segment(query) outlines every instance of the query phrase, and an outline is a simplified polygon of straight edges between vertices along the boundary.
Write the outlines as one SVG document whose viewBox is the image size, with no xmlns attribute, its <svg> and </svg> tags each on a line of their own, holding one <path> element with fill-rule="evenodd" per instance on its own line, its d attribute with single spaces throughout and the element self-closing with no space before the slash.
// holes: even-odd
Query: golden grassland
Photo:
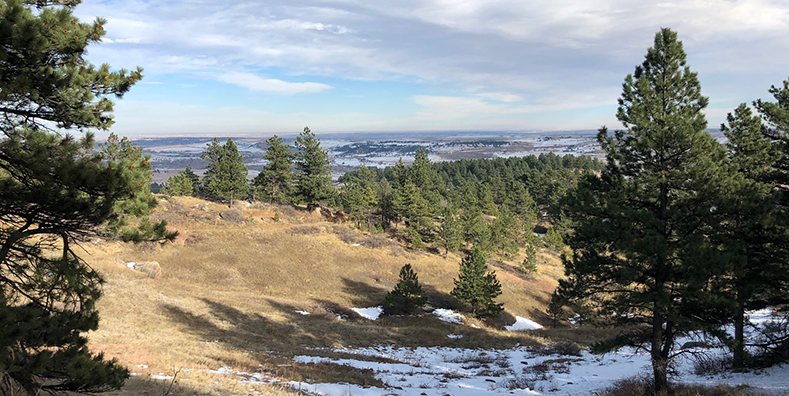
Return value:
<svg viewBox="0 0 789 396">
<path fill-rule="evenodd" d="M 349 308 L 379 306 L 398 279 L 399 270 L 405 263 L 412 263 L 432 307 L 462 308 L 450 294 L 461 256 L 450 253 L 447 258 L 435 253 L 406 251 L 398 242 L 378 249 L 343 242 L 337 232 L 363 239 L 366 235 L 292 207 L 261 205 L 235 207 L 245 215 L 258 211 L 279 212 L 281 221 L 260 220 L 233 222 L 219 216 L 228 206 L 189 198 L 172 198 L 161 204 L 153 217 L 164 219 L 181 233 L 178 243 L 137 245 L 102 241 L 85 243 L 85 260 L 105 276 L 104 296 L 97 305 L 102 317 L 99 330 L 89 335 L 91 348 L 119 361 L 136 374 L 118 395 L 160 395 L 167 391 L 171 381 L 152 379 L 151 375 L 178 373 L 172 393 L 188 395 L 263 394 L 296 394 L 289 390 L 243 384 L 229 376 L 206 372 L 223 367 L 250 372 L 265 372 L 277 378 L 300 381 L 308 378 L 317 382 L 347 382 L 372 385 L 380 384 L 369 372 L 331 364 L 293 364 L 292 356 L 315 353 L 310 347 L 360 347 L 384 344 L 407 346 L 443 346 L 501 348 L 545 342 L 547 337 L 564 337 L 562 331 L 508 332 L 501 329 L 517 315 L 548 323 L 544 310 L 564 268 L 555 253 L 539 251 L 537 275 L 526 275 L 517 268 L 523 257 L 490 261 L 502 285 L 505 313 L 491 321 L 468 320 L 480 328 L 447 324 L 428 314 L 417 317 L 383 317 L 373 322 L 359 317 Z M 158 261 L 163 272 L 155 279 L 125 266 L 127 262 Z M 294 227 L 306 225 L 314 234 L 294 233 Z M 463 339 L 449 339 L 447 334 L 463 334 Z M 296 310 L 308 311 L 312 315 L 300 315 Z"/>
</svg>

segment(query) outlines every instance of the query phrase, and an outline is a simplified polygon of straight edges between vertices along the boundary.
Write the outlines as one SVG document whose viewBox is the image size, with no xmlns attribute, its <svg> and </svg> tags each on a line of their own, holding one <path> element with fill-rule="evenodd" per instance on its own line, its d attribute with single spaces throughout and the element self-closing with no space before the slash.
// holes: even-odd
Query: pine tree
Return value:
<svg viewBox="0 0 789 396">
<path fill-rule="evenodd" d="M 393 290 L 387 293 L 385 300 L 385 307 L 388 312 L 392 314 L 410 314 L 415 312 L 421 308 L 426 302 L 427 298 L 422 295 L 422 288 L 419 283 L 417 275 L 413 270 L 410 264 L 405 264 L 401 269 L 399 275 L 400 280 L 396 285 Z"/>
<path fill-rule="evenodd" d="M 781 157 L 775 166 L 775 170 L 771 175 L 771 179 L 778 190 L 781 191 L 781 203 L 784 207 L 789 206 L 789 80 L 785 80 L 782 86 L 772 86 L 769 91 L 777 101 L 773 102 L 763 101 L 760 99 L 754 102 L 754 105 L 764 120 L 765 122 L 762 129 L 763 134 L 781 149 Z"/>
<path fill-rule="evenodd" d="M 340 200 L 344 209 L 347 211 L 352 220 L 356 222 L 359 228 L 361 223 L 367 216 L 367 212 L 378 204 L 378 193 L 376 190 L 375 175 L 372 170 L 362 165 L 358 171 L 352 176 L 345 177 L 345 182 L 340 194 Z"/>
<path fill-rule="evenodd" d="M 187 165 L 184 171 L 181 172 L 185 177 L 189 179 L 192 186 L 193 192 L 198 192 L 202 187 L 200 181 L 200 179 L 198 175 L 194 173 L 190 166 Z"/>
<path fill-rule="evenodd" d="M 293 176 L 292 168 L 294 155 L 280 137 L 274 135 L 266 140 L 268 147 L 266 152 L 262 158 L 268 162 L 253 180 L 252 185 L 261 190 L 265 197 L 272 202 L 276 202 L 283 201 L 290 193 Z"/>
<path fill-rule="evenodd" d="M 134 170 L 141 163 L 142 167 L 135 174 L 135 178 L 132 182 L 137 183 L 140 189 L 133 197 L 115 202 L 115 213 L 132 213 L 136 217 L 142 217 L 146 224 L 149 220 L 144 217 L 150 213 L 156 205 L 156 199 L 150 191 L 150 187 L 153 177 L 153 170 L 149 163 L 150 155 L 144 155 L 141 147 L 131 142 L 125 137 L 120 137 L 111 132 L 106 142 L 99 144 L 99 152 L 104 161 L 124 164 Z M 110 220 L 107 225 L 111 236 L 121 235 L 126 240 L 137 238 L 138 230 L 128 227 L 127 216 L 120 215 Z"/>
<path fill-rule="evenodd" d="M 310 210 L 318 206 L 324 201 L 335 198 L 336 190 L 332 185 L 330 164 L 327 151 L 320 148 L 320 142 L 307 126 L 303 131 L 296 139 L 296 147 L 298 151 L 295 163 L 296 171 L 296 196 L 301 203 L 305 203 Z"/>
<path fill-rule="evenodd" d="M 494 302 L 494 299 L 501 294 L 501 285 L 495 275 L 495 271 L 488 272 L 486 262 L 487 260 L 483 250 L 475 246 L 467 257 L 463 258 L 460 264 L 460 268 L 458 278 L 453 280 L 455 285 L 450 294 L 455 297 L 461 302 L 471 307 L 471 312 L 473 316 L 497 316 L 503 309 L 503 304 Z"/>
<path fill-rule="evenodd" d="M 532 274 L 537 272 L 537 255 L 536 248 L 530 243 L 526 248 L 526 257 L 523 261 L 521 266 L 524 271 L 528 274 Z"/>
<path fill-rule="evenodd" d="M 440 227 L 438 235 L 441 247 L 445 248 L 444 258 L 446 258 L 449 251 L 457 251 L 460 249 L 462 241 L 461 228 L 458 217 L 457 209 L 451 206 L 447 206 L 442 209 Z"/>
<path fill-rule="evenodd" d="M 189 176 L 182 171 L 177 175 L 170 176 L 161 191 L 162 194 L 174 196 L 188 196 L 193 194 L 194 190 L 193 183 Z"/>
<path fill-rule="evenodd" d="M 601 176 L 587 173 L 566 202 L 567 212 L 576 223 L 569 243 L 575 254 L 564 260 L 568 279 L 560 281 L 559 294 L 578 299 L 595 296 L 600 320 L 613 320 L 622 325 L 635 325 L 630 331 L 594 347 L 597 352 L 625 345 L 646 345 L 651 355 L 655 392 L 664 392 L 667 388 L 667 372 L 670 359 L 674 356 L 675 340 L 690 331 L 713 329 L 729 320 L 728 304 L 718 297 L 729 266 L 709 236 L 723 219 L 716 210 L 727 184 L 723 149 L 706 130 L 707 124 L 703 111 L 709 100 L 702 96 L 697 76 L 686 65 L 686 55 L 675 32 L 663 28 L 655 37 L 654 47 L 649 49 L 644 63 L 625 79 L 616 117 L 627 130 L 615 132 L 612 137 L 603 127 L 597 137 L 607 157 L 607 165 Z"/>
<path fill-rule="evenodd" d="M 762 135 L 761 121 L 744 103 L 727 116 L 728 126 L 724 123 L 721 128 L 728 140 L 726 144 L 729 160 L 737 174 L 725 196 L 725 205 L 720 208 L 728 220 L 721 223 L 721 228 L 717 235 L 721 240 L 722 249 L 728 254 L 733 266 L 731 277 L 731 290 L 734 303 L 734 339 L 731 344 L 736 369 L 745 366 L 748 359 L 744 338 L 745 318 L 745 309 L 760 309 L 769 306 L 773 297 L 782 296 L 789 281 L 786 252 L 782 246 L 787 246 L 785 233 L 780 226 L 773 185 L 771 181 L 773 170 L 780 157 L 779 147 L 772 144 L 768 138 Z"/>
<path fill-rule="evenodd" d="M 120 388 L 128 376 L 126 368 L 88 351 L 86 334 L 98 327 L 97 299 L 101 296 L 102 277 L 78 256 L 76 246 L 96 236 L 109 221 L 118 224 L 149 209 L 150 164 L 142 155 L 109 157 L 95 149 L 93 130 L 107 130 L 112 124 L 113 96 L 119 98 L 141 79 L 141 70 L 112 72 L 109 65 L 94 66 L 83 58 L 88 44 L 99 42 L 104 34 L 104 19 L 82 24 L 71 12 L 80 1 L 57 2 L 6 0 L 0 9 L 0 187 L 0 368 L 4 391 L 15 392 L 10 388 L 22 388 L 24 394 L 69 392 L 90 393 Z M 138 222 L 135 232 L 128 228 L 122 235 L 133 240 L 170 238 L 162 223 L 154 225 L 147 222 Z M 79 140 L 68 133 L 74 131 L 85 134 Z"/>
<path fill-rule="evenodd" d="M 235 198 L 245 198 L 248 189 L 247 178 L 248 170 L 243 161 L 243 158 L 239 152 L 237 147 L 230 137 L 223 146 L 215 137 L 207 146 L 206 150 L 199 156 L 208 162 L 207 168 L 203 180 L 204 191 L 211 195 L 225 198 L 229 198 L 229 206 L 232 207 L 232 203 Z"/>
</svg>

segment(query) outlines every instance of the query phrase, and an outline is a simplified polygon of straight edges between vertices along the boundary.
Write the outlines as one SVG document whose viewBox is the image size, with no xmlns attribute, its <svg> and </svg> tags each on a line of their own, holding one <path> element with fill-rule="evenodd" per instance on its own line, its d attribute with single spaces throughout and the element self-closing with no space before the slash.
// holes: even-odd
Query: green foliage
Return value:
<svg viewBox="0 0 789 396">
<path fill-rule="evenodd" d="M 193 181 L 184 170 L 177 175 L 170 176 L 161 191 L 162 194 L 174 196 L 191 196 L 194 192 L 194 186 Z"/>
<path fill-rule="evenodd" d="M 438 235 L 440 246 L 445 249 L 444 257 L 446 258 L 449 251 L 457 251 L 460 249 L 462 241 L 462 230 L 461 225 L 459 222 L 457 209 L 448 205 L 447 207 L 442 208 L 440 229 Z"/>
<path fill-rule="evenodd" d="M 735 174 L 724 196 L 725 202 L 717 209 L 726 216 L 727 221 L 721 223 L 716 236 L 733 267 L 730 277 L 730 298 L 734 307 L 734 339 L 726 340 L 734 352 L 734 365 L 741 368 L 748 358 L 744 339 L 745 309 L 760 309 L 771 305 L 774 301 L 784 298 L 785 286 L 789 281 L 789 271 L 785 246 L 789 244 L 785 229 L 782 225 L 784 218 L 774 203 L 776 199 L 772 182 L 775 166 L 780 158 L 779 146 L 773 145 L 769 139 L 762 135 L 761 121 L 745 104 L 741 104 L 734 112 L 727 117 L 728 125 L 720 126 L 728 139 L 726 145 L 729 162 Z"/>
<path fill-rule="evenodd" d="M 546 313 L 551 320 L 551 327 L 555 328 L 563 321 L 567 319 L 567 314 L 565 308 L 566 300 L 559 295 L 555 293 L 552 294 L 550 302 L 547 308 Z"/>
<path fill-rule="evenodd" d="M 263 197 L 272 202 L 280 202 L 286 199 L 290 195 L 293 176 L 292 168 L 294 155 L 280 137 L 274 135 L 266 140 L 268 147 L 266 153 L 262 156 L 267 163 L 258 175 L 252 180 L 252 185 L 262 193 Z"/>
<path fill-rule="evenodd" d="M 521 265 L 521 269 L 528 274 L 533 274 L 537 272 L 537 252 L 535 247 L 531 244 L 526 247 L 526 257 L 523 261 Z"/>
<path fill-rule="evenodd" d="M 193 192 L 197 192 L 197 191 L 201 190 L 202 187 L 199 176 L 192 171 L 191 167 L 187 165 L 185 168 L 185 170 L 181 172 L 181 173 L 189 179 L 191 183 L 193 188 Z"/>
<path fill-rule="evenodd" d="M 101 277 L 77 256 L 75 246 L 99 235 L 105 225 L 132 240 L 159 240 L 176 236 L 166 233 L 163 223 L 152 225 L 143 219 L 138 228 L 126 227 L 132 218 L 147 213 L 156 204 L 150 192 L 151 166 L 135 145 L 113 134 L 97 153 L 91 130 L 107 130 L 112 124 L 112 96 L 121 97 L 141 77 L 141 70 L 112 72 L 107 64 L 97 68 L 84 59 L 87 45 L 101 41 L 105 20 L 99 19 L 92 23 L 81 23 L 71 13 L 79 1 L 53 2 L 5 0 L 0 8 L 0 183 L 0 323 L 0 374 L 5 386 L 20 387 L 27 394 L 68 392 L 91 393 L 120 388 L 128 376 L 126 368 L 89 352 L 84 334 L 98 327 L 97 299 L 101 296 Z M 85 131 L 84 137 L 79 139 L 67 134 L 68 130 Z"/>
<path fill-rule="evenodd" d="M 357 222 L 357 227 L 361 227 L 361 224 L 369 211 L 378 204 L 378 196 L 377 185 L 375 182 L 375 174 L 368 168 L 363 165 L 352 177 L 345 178 L 345 182 L 340 194 L 340 201 L 343 207 L 353 221 Z"/>
<path fill-rule="evenodd" d="M 781 193 L 781 203 L 784 207 L 789 205 L 789 80 L 785 80 L 781 86 L 772 86 L 769 92 L 773 95 L 775 102 L 762 101 L 761 98 L 753 103 L 765 122 L 762 128 L 763 134 L 771 140 L 773 144 L 779 147 L 781 151 L 781 156 L 775 167 L 775 172 L 771 174 L 771 179 L 776 187 Z"/>
<path fill-rule="evenodd" d="M 298 201 L 306 204 L 310 209 L 320 205 L 323 201 L 334 199 L 337 193 L 332 184 L 330 163 L 327 151 L 322 149 L 319 141 L 307 126 L 297 138 L 295 145 L 298 151 L 295 162 L 296 172 L 296 182 L 295 191 Z"/>
<path fill-rule="evenodd" d="M 495 251 L 502 255 L 509 257 L 517 253 L 520 247 L 518 244 L 521 232 L 518 228 L 519 223 L 513 213 L 504 208 L 494 220 L 490 227 L 490 244 Z"/>
<path fill-rule="evenodd" d="M 461 302 L 470 306 L 472 315 L 477 316 L 497 316 L 503 309 L 503 304 L 494 302 L 494 299 L 501 294 L 501 285 L 495 275 L 495 271 L 488 272 L 486 263 L 487 259 L 484 252 L 478 247 L 474 247 L 469 255 L 461 260 L 458 278 L 453 280 L 455 285 L 450 294 L 455 297 Z"/>
<path fill-rule="evenodd" d="M 470 243 L 486 252 L 490 250 L 491 234 L 491 230 L 487 220 L 484 217 L 479 211 L 463 212 L 464 222 L 463 231 L 467 244 Z"/>
<path fill-rule="evenodd" d="M 231 207 L 233 199 L 243 199 L 246 195 L 248 188 L 246 177 L 249 172 L 243 161 L 243 158 L 230 137 L 223 146 L 216 137 L 207 146 L 206 150 L 199 156 L 208 162 L 207 169 L 204 175 L 203 182 L 203 188 L 206 193 L 218 197 L 229 198 Z"/>
<path fill-rule="evenodd" d="M 599 318 L 626 325 L 640 325 L 634 331 L 605 344 L 609 347 L 647 343 L 650 351 L 656 390 L 663 391 L 667 386 L 667 372 L 676 337 L 691 331 L 717 328 L 727 321 L 728 303 L 718 297 L 728 270 L 726 261 L 709 235 L 724 220 L 717 209 L 729 181 L 722 148 L 708 132 L 703 110 L 709 101 L 702 95 L 697 77 L 686 65 L 686 56 L 675 32 L 663 28 L 655 37 L 654 47 L 649 49 L 644 63 L 625 79 L 616 118 L 628 129 L 610 134 L 604 127 L 597 137 L 607 157 L 607 164 L 600 177 L 587 173 L 567 200 L 566 211 L 576 225 L 568 243 L 576 254 L 564 260 L 567 279 L 560 282 L 559 293 L 571 300 L 595 297 Z"/>
<path fill-rule="evenodd" d="M 422 293 L 422 288 L 418 281 L 417 275 L 413 270 L 410 264 L 405 264 L 401 269 L 399 275 L 400 280 L 391 292 L 387 293 L 385 300 L 385 309 L 392 314 L 410 314 L 416 312 L 426 303 L 427 299 Z"/>
<path fill-rule="evenodd" d="M 555 227 L 550 227 L 546 233 L 544 240 L 547 245 L 548 246 L 557 251 L 561 251 L 565 245 L 564 240 L 560 231 Z"/>
<path fill-rule="evenodd" d="M 417 231 L 412 228 L 407 228 L 407 232 L 409 236 L 411 245 L 410 244 L 410 249 L 415 250 L 420 249 L 424 249 L 425 245 L 418 231 Z"/>
<path fill-rule="evenodd" d="M 150 191 L 150 186 L 152 182 L 153 171 L 149 161 L 150 156 L 142 154 L 142 147 L 130 142 L 126 137 L 121 138 L 111 132 L 106 142 L 99 144 L 101 159 L 107 162 L 117 163 L 131 171 L 128 176 L 133 177 L 130 183 L 136 183 L 140 189 L 135 194 L 125 199 L 116 201 L 114 209 L 117 215 L 108 221 L 107 227 L 111 235 L 126 235 L 130 238 L 140 240 L 148 238 L 159 238 L 148 234 L 140 234 L 140 230 L 129 227 L 128 221 L 130 217 L 140 217 L 149 214 L 156 205 L 156 199 Z"/>
</svg>

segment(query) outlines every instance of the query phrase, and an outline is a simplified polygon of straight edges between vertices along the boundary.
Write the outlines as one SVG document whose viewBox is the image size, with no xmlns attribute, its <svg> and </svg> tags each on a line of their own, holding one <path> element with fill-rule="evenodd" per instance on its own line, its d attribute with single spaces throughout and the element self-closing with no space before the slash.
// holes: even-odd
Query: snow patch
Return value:
<svg viewBox="0 0 789 396">
<path fill-rule="evenodd" d="M 378 318 L 383 312 L 382 306 L 376 306 L 378 307 L 360 308 L 350 308 L 355 312 L 365 319 L 374 320 L 378 319 Z"/>
<path fill-rule="evenodd" d="M 512 325 L 504 327 L 508 331 L 521 331 L 542 329 L 544 327 L 539 324 L 529 319 L 518 316 L 516 316 L 516 322 Z"/>
<path fill-rule="evenodd" d="M 294 312 L 299 314 L 302 315 L 306 316 L 310 315 L 310 313 L 306 311 L 299 310 L 295 310 Z"/>
<path fill-rule="evenodd" d="M 436 308 L 432 313 L 440 320 L 450 323 L 463 324 L 462 320 L 464 317 L 463 315 L 454 311 L 450 309 Z"/>
<path fill-rule="evenodd" d="M 463 338 L 463 335 L 461 334 L 450 334 L 446 336 L 451 339 L 459 339 Z"/>
</svg>

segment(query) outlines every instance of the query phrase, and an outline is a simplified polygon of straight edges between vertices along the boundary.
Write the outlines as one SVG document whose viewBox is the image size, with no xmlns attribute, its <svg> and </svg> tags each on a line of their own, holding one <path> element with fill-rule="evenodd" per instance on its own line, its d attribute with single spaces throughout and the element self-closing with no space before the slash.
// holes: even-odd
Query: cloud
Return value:
<svg viewBox="0 0 789 396">
<path fill-rule="evenodd" d="M 255 91 L 269 92 L 289 95 L 305 93 L 316 93 L 331 89 L 331 86 L 325 84 L 312 82 L 293 83 L 275 79 L 265 79 L 251 73 L 237 72 L 231 72 L 225 74 L 217 75 L 216 80 L 226 83 L 236 85 Z"/>
<path fill-rule="evenodd" d="M 666 26 L 677 30 L 684 43 L 691 68 L 699 74 L 706 96 L 726 99 L 721 108 L 764 96 L 769 85 L 779 83 L 789 69 L 789 7 L 785 0 L 663 0 L 659 2 L 637 2 L 630 0 L 558 0 L 525 2 L 521 0 L 401 0 L 394 2 L 351 0 L 289 0 L 209 2 L 195 0 L 147 1 L 86 0 L 74 10 L 86 21 L 100 14 L 108 19 L 106 43 L 132 43 L 136 45 L 100 45 L 90 48 L 90 59 L 120 67 L 143 66 L 153 79 L 168 73 L 198 79 L 209 78 L 257 91 L 287 94 L 319 92 L 346 93 L 345 88 L 359 81 L 400 84 L 404 104 L 416 112 L 433 112 L 456 118 L 441 103 L 498 114 L 597 108 L 615 103 L 624 77 L 640 63 L 658 28 Z M 302 80 L 332 80 L 332 86 L 313 82 L 287 82 L 295 76 Z M 412 99 L 417 93 L 446 99 Z M 265 73 L 268 79 L 249 74 L 249 69 Z"/>
</svg>

